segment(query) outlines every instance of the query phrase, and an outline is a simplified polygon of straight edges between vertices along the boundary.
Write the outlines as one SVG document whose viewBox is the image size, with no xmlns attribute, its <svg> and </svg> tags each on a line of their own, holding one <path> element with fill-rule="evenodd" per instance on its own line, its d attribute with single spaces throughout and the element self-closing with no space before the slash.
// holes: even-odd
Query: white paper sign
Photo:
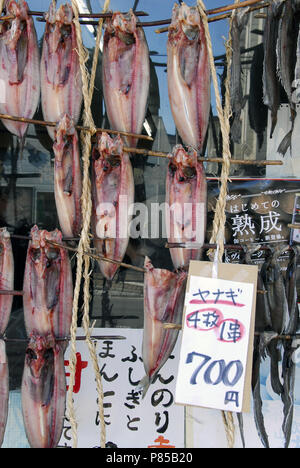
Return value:
<svg viewBox="0 0 300 468">
<path fill-rule="evenodd" d="M 175 404 L 174 400 L 176 376 L 179 360 L 180 340 L 178 340 L 171 356 L 161 370 L 157 379 L 149 388 L 145 398 L 141 397 L 141 391 L 136 391 L 139 382 L 145 374 L 144 368 L 141 358 L 143 333 L 143 329 L 93 329 L 93 336 L 105 335 L 108 339 L 95 340 L 95 344 L 102 380 L 104 395 L 103 403 L 104 407 L 104 419 L 106 427 L 106 446 L 122 448 L 145 448 L 149 447 L 164 448 L 173 447 L 184 448 L 184 408 Z M 83 341 L 77 341 L 77 364 L 73 397 L 78 427 L 78 448 L 100 447 L 100 433 L 99 408 L 97 404 L 98 393 L 96 389 L 95 376 L 87 344 Z M 65 419 L 62 437 L 59 446 L 72 447 L 71 428 L 69 421 Z M 69 380 L 68 367 L 70 349 L 68 348 L 65 355 L 65 363 L 67 384 Z M 110 336 L 121 335 L 125 340 L 111 340 Z M 78 335 L 84 336 L 83 329 L 78 329 Z"/>
<path fill-rule="evenodd" d="M 253 284 L 196 276 L 191 276 L 188 290 L 186 295 L 184 323 L 179 369 L 176 385 L 175 403 L 219 409 L 227 411 L 242 412 L 244 386 L 245 380 L 250 331 L 253 296 L 254 288 Z"/>
</svg>

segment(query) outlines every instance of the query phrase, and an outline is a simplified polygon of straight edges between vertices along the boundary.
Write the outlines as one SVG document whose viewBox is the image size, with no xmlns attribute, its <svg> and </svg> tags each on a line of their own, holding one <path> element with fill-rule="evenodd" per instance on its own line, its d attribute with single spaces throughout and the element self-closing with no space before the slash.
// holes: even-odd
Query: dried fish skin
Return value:
<svg viewBox="0 0 300 468">
<path fill-rule="evenodd" d="M 64 364 L 64 353 L 68 342 L 63 342 L 57 343 L 51 333 L 43 336 L 40 336 L 34 333 L 31 336 L 26 352 L 21 390 L 23 418 L 26 434 L 31 447 L 34 448 L 55 448 L 58 444 L 62 434 L 66 399 L 66 380 Z"/>
<path fill-rule="evenodd" d="M 134 182 L 132 166 L 128 154 L 124 152 L 124 145 L 119 135 L 113 139 L 107 133 L 102 133 L 98 138 L 97 144 L 93 151 L 92 176 L 92 197 L 93 203 L 92 230 L 95 238 L 94 243 L 97 253 L 106 258 L 121 262 L 125 255 L 129 241 L 129 225 L 131 218 L 129 214 L 129 210 L 134 201 Z M 108 262 L 104 260 L 99 260 L 99 266 L 102 273 L 107 280 L 111 281 L 114 277 L 120 265 Z"/>
<path fill-rule="evenodd" d="M 145 265 L 146 272 L 144 278 L 144 326 L 142 352 L 144 366 L 146 374 L 139 384 L 139 388 L 143 390 L 143 398 L 155 377 L 171 355 L 177 340 L 179 331 L 175 329 L 170 329 L 164 328 L 164 323 L 181 324 L 184 302 L 184 297 L 187 273 L 184 271 L 174 273 L 167 270 L 159 269 L 154 268 L 149 258 L 146 256 Z"/>
<path fill-rule="evenodd" d="M 14 290 L 14 260 L 12 248 L 10 235 L 7 228 L 1 228 L 0 231 L 0 290 Z M 0 335 L 3 335 L 7 327 L 10 317 L 13 299 L 13 295 L 0 295 Z"/>
<path fill-rule="evenodd" d="M 45 16 L 46 22 L 40 69 L 41 79 L 41 99 L 43 115 L 45 120 L 58 123 L 65 114 L 68 114 L 76 125 L 79 119 L 82 105 L 82 83 L 75 26 L 73 22 L 73 12 L 70 4 L 61 5 L 56 12 L 55 7 L 52 2 L 48 12 Z M 48 133 L 54 142 L 55 137 L 55 129 L 51 127 L 47 127 Z"/>
<path fill-rule="evenodd" d="M 271 324 L 271 329 L 278 335 L 285 333 L 288 327 L 289 319 L 288 304 L 286 296 L 284 279 L 280 267 L 278 259 L 287 249 L 287 245 L 277 245 L 271 252 L 268 258 L 262 266 L 261 271 L 262 278 L 267 294 L 268 307 L 270 312 Z M 270 365 L 271 383 L 273 391 L 282 397 L 284 389 L 279 376 L 279 363 L 281 360 L 281 342 L 276 338 L 271 339 L 267 346 L 267 350 L 270 357 Z"/>
<path fill-rule="evenodd" d="M 82 194 L 82 179 L 80 161 L 80 155 L 78 139 L 78 135 L 71 118 L 66 114 L 59 123 L 56 130 L 56 136 L 53 148 L 55 157 L 54 166 L 54 190 L 57 212 L 61 229 L 64 237 L 76 238 L 80 236 L 82 225 L 81 198 Z"/>
<path fill-rule="evenodd" d="M 166 209 L 169 211 L 166 214 L 166 222 L 169 227 L 168 238 L 168 243 L 186 243 L 195 242 L 200 245 L 204 244 L 205 238 L 207 215 L 207 185 L 204 168 L 202 163 L 198 161 L 196 151 L 190 148 L 188 152 L 184 149 L 182 145 L 176 145 L 170 155 L 170 159 L 166 181 Z M 190 260 L 201 260 L 202 248 L 198 246 L 194 249 L 180 248 L 171 248 L 170 253 L 175 269 L 182 268 L 189 265 Z"/>
<path fill-rule="evenodd" d="M 180 6 L 175 4 L 173 10 L 167 45 L 167 61 L 169 100 L 174 121 L 179 134 L 184 144 L 191 146 L 201 152 L 204 142 L 208 127 L 210 108 L 210 69 L 208 51 L 204 28 L 198 9 L 182 3 Z"/>
<path fill-rule="evenodd" d="M 268 6 L 263 38 L 264 55 L 263 72 L 263 99 L 264 103 L 269 109 L 271 113 L 271 122 L 272 120 L 270 135 L 271 139 L 277 123 L 277 115 L 280 103 L 280 85 L 277 70 L 277 52 L 274 46 L 278 41 L 279 24 L 284 2 L 281 0 L 275 0 Z"/>
<path fill-rule="evenodd" d="M 231 33 L 232 37 L 232 42 L 233 56 L 231 68 L 230 91 L 231 101 L 231 105 L 233 116 L 233 120 L 231 126 L 231 132 L 232 140 L 236 143 L 240 143 L 241 137 L 241 113 L 246 103 L 246 99 L 243 95 L 243 92 L 241 78 L 242 73 L 240 44 L 242 32 L 248 21 L 249 15 L 248 16 L 249 8 L 242 8 L 234 12 L 232 20 L 232 29 Z"/>
<path fill-rule="evenodd" d="M 0 448 L 3 442 L 7 421 L 8 414 L 9 392 L 9 371 L 6 353 L 6 346 L 4 340 L 0 339 Z"/>
<path fill-rule="evenodd" d="M 261 273 L 262 278 L 267 294 L 268 307 L 270 312 L 271 324 L 272 330 L 279 334 L 279 335 L 287 331 L 289 319 L 288 306 L 286 295 L 284 279 L 280 267 L 278 260 L 279 258 L 287 249 L 287 245 L 279 245 L 274 248 L 269 257 L 262 266 Z"/>
<path fill-rule="evenodd" d="M 8 15 L 16 16 L 14 19 L 2 22 L 0 28 L 0 79 L 5 86 L 5 95 L 0 98 L 0 113 L 32 119 L 38 106 L 40 97 L 40 74 L 39 65 L 40 59 L 36 31 L 32 17 L 28 15 L 28 4 L 23 0 L 16 1 L 10 0 L 6 6 Z M 25 137 L 28 127 L 28 123 L 10 121 L 3 119 L 2 122 L 7 130 L 21 139 Z"/>
<path fill-rule="evenodd" d="M 295 51 L 296 44 L 294 40 L 295 35 L 298 30 L 295 19 L 295 9 L 296 3 L 291 0 L 285 0 L 281 17 L 279 24 L 279 30 L 276 48 L 277 54 L 277 72 L 287 97 L 290 108 L 291 120 L 291 130 L 285 135 L 277 150 L 283 157 L 289 148 L 291 148 L 292 136 L 294 128 L 295 119 L 297 114 L 297 109 L 292 97 L 292 85 L 294 77 L 295 61 L 296 56 Z"/>
<path fill-rule="evenodd" d="M 125 15 L 115 11 L 112 18 L 107 20 L 105 28 L 102 63 L 102 71 L 103 91 L 106 110 L 110 124 L 113 130 L 128 132 L 137 134 L 141 134 L 147 108 L 150 80 L 150 71 L 149 50 L 143 29 L 137 26 L 137 19 L 132 10 Z M 138 141 L 136 138 L 124 137 L 126 144 L 131 147 L 136 147 Z"/>
<path fill-rule="evenodd" d="M 25 325 L 28 336 L 34 333 L 42 336 L 51 333 L 57 338 L 64 338 L 69 336 L 72 316 L 73 288 L 72 275 L 70 261 L 67 253 L 65 249 L 52 246 L 48 241 L 62 244 L 62 233 L 58 230 L 51 232 L 44 230 L 39 230 L 37 226 L 34 226 L 31 231 L 31 240 L 28 247 L 25 269 L 23 289 L 24 293 L 23 300 Z"/>
</svg>

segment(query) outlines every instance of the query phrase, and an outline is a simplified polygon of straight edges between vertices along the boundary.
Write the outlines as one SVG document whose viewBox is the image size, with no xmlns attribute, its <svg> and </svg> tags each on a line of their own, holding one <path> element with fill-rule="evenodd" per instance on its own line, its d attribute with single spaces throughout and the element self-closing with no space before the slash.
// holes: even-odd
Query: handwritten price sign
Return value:
<svg viewBox="0 0 300 468">
<path fill-rule="evenodd" d="M 186 295 L 183 332 L 179 369 L 176 386 L 176 403 L 220 409 L 228 411 L 241 412 L 243 408 L 245 383 L 249 361 L 249 342 L 253 321 L 253 299 L 256 292 L 256 285 L 252 282 L 242 282 L 225 279 L 190 275 Z M 233 267 L 241 267 L 234 265 L 229 265 Z"/>
</svg>

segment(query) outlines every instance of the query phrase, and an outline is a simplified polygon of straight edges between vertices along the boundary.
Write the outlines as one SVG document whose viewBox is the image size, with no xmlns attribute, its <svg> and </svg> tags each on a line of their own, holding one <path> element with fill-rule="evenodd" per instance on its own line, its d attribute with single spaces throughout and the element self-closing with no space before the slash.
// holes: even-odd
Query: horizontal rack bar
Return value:
<svg viewBox="0 0 300 468">
<path fill-rule="evenodd" d="M 99 340 L 126 340 L 126 337 L 119 335 L 121 336 L 115 335 L 110 336 L 108 335 L 96 335 L 98 336 L 93 336 L 89 337 L 92 339 Z M 25 339 L 19 338 L 9 338 L 5 336 L 0 336 L 0 340 L 2 340 L 6 342 L 19 343 L 26 343 L 31 342 L 29 338 Z M 69 337 L 65 337 L 61 338 L 55 338 L 55 341 L 69 341 L 72 339 Z M 87 337 L 83 336 L 77 336 L 75 341 L 85 341 Z"/>
<path fill-rule="evenodd" d="M 15 121 L 36 125 L 44 126 L 49 127 L 57 127 L 58 122 L 43 121 L 39 120 L 26 118 L 17 116 L 11 116 L 7 114 L 0 114 L 0 119 Z M 96 131 L 98 133 L 104 133 L 104 132 L 113 134 L 118 135 L 118 134 L 144 140 L 153 141 L 153 138 L 147 135 L 138 134 L 127 132 L 111 130 L 112 129 L 97 128 Z M 75 128 L 80 131 L 91 131 L 90 127 L 87 127 L 76 125 Z"/>
<path fill-rule="evenodd" d="M 230 159 L 230 164 L 239 165 L 254 165 L 258 166 L 279 165 L 283 165 L 283 161 L 273 160 L 249 160 L 234 159 Z M 143 156 L 147 156 L 165 158 L 171 159 L 169 153 L 153 151 L 140 148 L 130 147 L 124 146 L 124 151 L 130 153 L 139 154 Z M 0 119 L 5 119 L 14 121 L 18 121 L 32 124 L 36 125 L 56 127 L 58 123 L 25 118 L 16 116 L 10 116 L 6 114 L 0 114 Z M 144 140 L 153 141 L 153 138 L 147 135 L 144 135 L 127 132 L 113 130 L 109 129 L 97 128 L 96 131 L 98 133 L 102 133 L 104 132 L 113 134 L 118 135 L 118 134 Z M 220 164 L 224 164 L 224 159 L 215 157 L 200 157 L 197 159 L 201 162 L 211 162 Z M 90 131 L 90 128 L 76 125 L 75 128 L 82 131 Z"/>
</svg>

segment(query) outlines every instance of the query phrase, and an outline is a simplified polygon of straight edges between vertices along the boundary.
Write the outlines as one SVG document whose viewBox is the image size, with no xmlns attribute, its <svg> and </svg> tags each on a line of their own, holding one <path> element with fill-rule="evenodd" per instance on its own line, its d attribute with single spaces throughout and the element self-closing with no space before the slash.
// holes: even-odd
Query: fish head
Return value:
<svg viewBox="0 0 300 468">
<path fill-rule="evenodd" d="M 17 3 L 15 0 L 11 0 L 7 2 L 7 6 L 6 7 L 8 12 L 16 17 L 17 17 L 22 20 L 27 20 L 28 18 L 28 14 L 29 8 L 27 2 L 24 0 L 19 0 Z"/>
<path fill-rule="evenodd" d="M 73 137 L 77 138 L 76 131 L 74 124 L 74 122 L 71 117 L 67 114 L 65 114 L 57 125 L 55 131 L 55 140 L 54 145 L 55 159 L 61 161 L 64 155 L 66 150 L 72 145 Z"/>
<path fill-rule="evenodd" d="M 49 8 L 48 12 L 45 14 L 45 18 L 46 22 L 54 25 L 56 23 L 63 24 L 67 24 L 71 25 L 74 17 L 74 16 L 71 4 L 60 5 L 60 6 L 56 11 L 55 3 L 51 2 Z"/>
<path fill-rule="evenodd" d="M 190 41 L 194 41 L 198 37 L 200 28 L 202 24 L 198 8 L 196 7 L 190 7 L 183 2 L 181 5 L 175 4 L 173 8 L 172 19 L 171 23 L 170 28 L 171 33 L 175 34 L 176 38 L 176 31 L 179 35 L 182 31 L 186 37 Z"/>
<path fill-rule="evenodd" d="M 112 138 L 105 132 L 97 136 L 97 144 L 94 148 L 93 152 L 93 156 L 94 168 L 97 179 L 108 175 L 115 171 L 120 171 L 120 167 L 122 162 L 123 154 L 123 143 L 119 134 L 116 138 Z"/>
<path fill-rule="evenodd" d="M 72 23 L 74 15 L 73 14 L 72 7 L 69 5 L 61 5 L 56 12 L 54 5 L 52 3 L 45 17 L 46 21 L 45 36 L 49 50 L 49 55 L 54 54 L 58 52 L 60 48 L 65 48 L 69 47 L 69 41 L 66 40 L 72 36 L 73 27 Z"/>
<path fill-rule="evenodd" d="M 189 182 L 197 176 L 197 168 L 198 164 L 197 159 L 197 152 L 190 148 L 187 153 L 182 145 L 177 145 L 173 150 L 168 168 L 170 177 L 172 177 L 176 182 L 181 183 L 179 184 Z"/>
<path fill-rule="evenodd" d="M 52 245 L 48 242 L 62 243 L 62 234 L 58 229 L 50 233 L 45 230 L 39 230 L 36 225 L 31 231 L 31 244 L 28 250 L 28 255 L 31 261 L 34 265 L 35 274 L 41 279 L 45 277 L 46 271 L 54 264 L 52 263 L 60 262 L 62 258 L 65 255 L 64 250 Z"/>
<path fill-rule="evenodd" d="M 131 9 L 125 15 L 119 12 L 115 12 L 112 17 L 111 21 L 109 23 L 109 27 L 110 31 L 118 36 L 122 41 L 128 45 L 128 41 L 133 42 L 132 36 L 136 33 L 136 27 L 137 19 L 135 15 Z"/>
<path fill-rule="evenodd" d="M 0 256 L 3 252 L 3 251 L 8 249 L 11 250 L 11 241 L 10 234 L 7 228 L 5 227 L 0 229 Z"/>
<path fill-rule="evenodd" d="M 54 368 L 54 359 L 55 355 L 58 351 L 54 336 L 51 334 L 44 336 L 40 336 L 35 332 L 33 332 L 30 337 L 30 341 L 26 350 L 26 357 L 25 355 L 26 364 L 30 370 L 31 377 L 35 380 L 40 380 L 43 376 L 43 374 L 47 374 L 49 370 Z"/>
</svg>

